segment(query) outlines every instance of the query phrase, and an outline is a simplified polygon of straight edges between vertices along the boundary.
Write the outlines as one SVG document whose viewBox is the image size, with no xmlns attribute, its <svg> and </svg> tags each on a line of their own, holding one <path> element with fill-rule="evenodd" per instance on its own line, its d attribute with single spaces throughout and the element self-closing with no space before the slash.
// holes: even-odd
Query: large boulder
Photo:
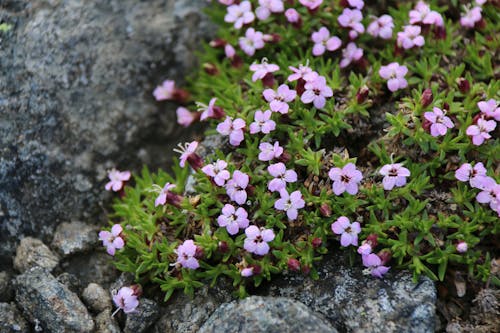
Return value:
<svg viewBox="0 0 500 333">
<path fill-rule="evenodd" d="M 167 77 L 182 81 L 183 74 L 195 64 L 195 57 L 192 51 L 198 47 L 200 39 L 212 31 L 201 13 L 204 0 L 152 0 L 147 2 L 132 0 L 7 0 L 2 2 L 0 21 L 11 25 L 10 30 L 0 33 L 0 189 L 0 262 L 10 264 L 18 240 L 26 236 L 36 236 L 48 244 L 55 228 L 63 221 L 103 222 L 106 215 L 101 203 L 112 196 L 103 190 L 108 170 L 113 167 L 136 170 L 145 163 L 153 167 L 164 166 L 171 156 L 171 148 L 182 138 L 175 120 L 175 108 L 173 104 L 155 102 L 152 96 L 153 87 Z"/>
</svg>

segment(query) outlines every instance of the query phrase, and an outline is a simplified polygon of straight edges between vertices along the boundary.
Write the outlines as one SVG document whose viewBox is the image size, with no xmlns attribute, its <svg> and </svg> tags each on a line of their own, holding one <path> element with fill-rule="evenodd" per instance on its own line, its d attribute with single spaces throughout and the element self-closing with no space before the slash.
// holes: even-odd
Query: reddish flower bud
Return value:
<svg viewBox="0 0 500 333">
<path fill-rule="evenodd" d="M 444 26 L 440 26 L 442 27 L 436 27 L 434 31 L 434 34 L 435 38 L 440 39 L 446 39 L 447 34 Z"/>
<path fill-rule="evenodd" d="M 303 265 L 301 268 L 301 270 L 304 275 L 308 275 L 309 274 L 311 269 L 310 266 L 306 265 Z"/>
<path fill-rule="evenodd" d="M 210 63 L 204 63 L 203 66 L 204 71 L 209 75 L 214 76 L 219 74 L 219 70 L 218 69 L 214 64 Z"/>
<path fill-rule="evenodd" d="M 431 104 L 433 101 L 433 94 L 431 89 L 429 88 L 428 88 L 424 90 L 421 96 L 420 102 L 422 106 L 424 108 Z"/>
<path fill-rule="evenodd" d="M 271 73 L 267 73 L 262 79 L 262 84 L 263 82 L 264 87 L 272 88 L 274 85 L 274 75 Z"/>
<path fill-rule="evenodd" d="M 330 207 L 327 203 L 322 203 L 319 209 L 319 210 L 322 215 L 322 216 L 326 217 L 330 217 L 332 213 L 332 211 Z"/>
<path fill-rule="evenodd" d="M 223 109 L 224 108 L 222 108 L 218 106 L 214 106 L 213 109 L 213 116 L 210 118 L 215 119 L 220 119 L 225 118 L 226 115 Z"/>
<path fill-rule="evenodd" d="M 392 253 L 388 250 L 382 250 L 377 254 L 381 260 L 381 265 L 385 265 L 390 261 L 392 257 Z"/>
<path fill-rule="evenodd" d="M 231 66 L 234 68 L 241 68 L 244 63 L 242 58 L 238 55 L 234 55 L 232 59 L 231 60 Z"/>
<path fill-rule="evenodd" d="M 422 127 L 426 132 L 430 133 L 430 127 L 432 124 L 430 121 L 424 118 L 424 119 L 422 123 Z"/>
<path fill-rule="evenodd" d="M 286 164 L 289 160 L 290 162 L 291 156 L 288 152 L 284 151 L 276 160 L 278 161 Z"/>
<path fill-rule="evenodd" d="M 470 88 L 470 84 L 468 80 L 462 77 L 456 79 L 456 82 L 461 93 L 465 94 L 469 92 Z"/>
<path fill-rule="evenodd" d="M 187 161 L 190 165 L 195 171 L 201 169 L 204 165 L 203 159 L 197 154 L 196 153 L 192 153 L 187 157 Z"/>
<path fill-rule="evenodd" d="M 362 104 L 365 101 L 369 94 L 369 88 L 365 85 L 358 90 L 358 91 L 356 95 L 357 102 L 358 104 Z"/>
<path fill-rule="evenodd" d="M 300 78 L 299 78 L 297 82 L 296 89 L 297 94 L 300 98 L 305 91 L 305 87 L 306 81 L 304 79 Z"/>
<path fill-rule="evenodd" d="M 370 243 L 371 247 L 374 248 L 378 245 L 378 236 L 375 234 L 371 234 L 367 236 L 366 241 Z"/>
<path fill-rule="evenodd" d="M 224 48 L 227 43 L 228 42 L 224 40 L 219 38 L 217 38 L 213 40 L 208 44 L 212 47 L 215 48 Z"/>
<path fill-rule="evenodd" d="M 181 208 L 181 203 L 183 199 L 184 198 L 180 195 L 175 193 L 170 192 L 172 191 L 167 191 L 169 192 L 166 192 L 166 203 L 170 204 L 178 208 Z"/>
<path fill-rule="evenodd" d="M 202 259 L 204 256 L 204 252 L 203 248 L 199 247 L 200 246 L 196 246 L 196 249 L 194 257 L 197 259 Z"/>
<path fill-rule="evenodd" d="M 228 242 L 223 241 L 219 241 L 218 246 L 219 253 L 220 252 L 224 254 L 228 252 L 229 251 L 229 247 L 227 243 Z"/>
<path fill-rule="evenodd" d="M 313 239 L 311 243 L 314 249 L 319 248 L 322 244 L 322 239 L 317 237 Z"/>
<path fill-rule="evenodd" d="M 190 95 L 186 90 L 182 89 L 175 89 L 175 90 L 173 93 L 172 99 L 180 104 L 185 104 L 189 101 Z"/>
<path fill-rule="evenodd" d="M 450 108 L 448 103 L 447 102 L 443 103 L 443 112 L 444 110 L 449 111 L 449 107 Z"/>
<path fill-rule="evenodd" d="M 282 39 L 280 35 L 275 33 L 271 33 L 273 34 L 265 34 L 263 38 L 265 42 L 272 43 L 279 43 Z"/>
<path fill-rule="evenodd" d="M 261 266 L 253 264 L 248 266 L 253 269 L 254 276 L 255 275 L 261 274 L 262 270 Z"/>
<path fill-rule="evenodd" d="M 287 263 L 288 269 L 288 270 L 292 271 L 296 271 L 295 272 L 300 270 L 300 263 L 297 259 L 293 258 L 289 258 Z"/>
<path fill-rule="evenodd" d="M 143 291 L 142 286 L 138 284 L 133 284 L 135 285 L 131 285 L 130 287 L 133 291 L 133 295 L 140 297 L 142 295 Z"/>
</svg>

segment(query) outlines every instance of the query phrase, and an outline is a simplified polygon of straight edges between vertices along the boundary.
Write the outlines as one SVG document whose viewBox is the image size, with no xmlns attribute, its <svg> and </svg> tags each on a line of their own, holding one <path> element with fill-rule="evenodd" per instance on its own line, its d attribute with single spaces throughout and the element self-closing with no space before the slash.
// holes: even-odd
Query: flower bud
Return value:
<svg viewBox="0 0 500 333">
<path fill-rule="evenodd" d="M 288 269 L 288 270 L 292 271 L 296 271 L 295 272 L 300 270 L 300 263 L 297 259 L 293 258 L 289 258 L 287 263 Z"/>
<path fill-rule="evenodd" d="M 385 265 L 384 266 L 390 261 L 392 257 L 392 254 L 389 249 L 388 251 L 387 249 L 381 251 L 377 254 L 381 260 L 381 265 Z"/>
<path fill-rule="evenodd" d="M 456 248 L 457 252 L 461 253 L 465 253 L 466 252 L 468 248 L 468 244 L 464 241 L 459 241 L 457 245 L 456 244 Z"/>
<path fill-rule="evenodd" d="M 204 164 L 203 160 L 199 155 L 195 153 L 190 153 L 187 159 L 187 160 L 190 165 L 195 171 L 200 169 L 202 168 Z"/>
<path fill-rule="evenodd" d="M 223 39 L 217 38 L 213 40 L 208 44 L 212 47 L 215 48 L 224 48 L 227 43 L 228 42 Z"/>
<path fill-rule="evenodd" d="M 185 104 L 189 101 L 190 95 L 186 90 L 182 89 L 175 89 L 175 91 L 173 93 L 172 99 L 178 103 L 181 104 Z"/>
<path fill-rule="evenodd" d="M 322 216 L 326 217 L 330 217 L 332 213 L 332 211 L 330 207 L 327 203 L 322 203 L 319 209 L 319 210 Z"/>
<path fill-rule="evenodd" d="M 253 264 L 248 267 L 251 267 L 253 269 L 253 273 L 256 275 L 260 274 L 262 271 L 262 270 L 261 266 Z"/>
<path fill-rule="evenodd" d="M 369 94 L 369 88 L 365 85 L 358 90 L 358 91 L 356 95 L 357 102 L 358 104 L 362 104 L 365 101 Z"/>
<path fill-rule="evenodd" d="M 370 234 L 369 236 L 368 234 L 366 241 L 370 243 L 371 247 L 374 248 L 378 245 L 378 236 L 375 234 Z"/>
<path fill-rule="evenodd" d="M 209 75 L 214 76 L 219 74 L 219 70 L 218 69 L 214 64 L 210 63 L 204 63 L 203 66 L 204 71 Z"/>
<path fill-rule="evenodd" d="M 218 246 L 219 253 L 220 252 L 224 254 L 228 252 L 229 251 L 229 247 L 227 243 L 228 242 L 223 241 L 219 241 Z"/>
<path fill-rule="evenodd" d="M 201 246 L 196 246 L 196 250 L 195 253 L 194 258 L 198 259 L 202 259 L 204 256 L 204 252 L 203 248 L 199 247 Z"/>
<path fill-rule="evenodd" d="M 319 248 L 322 244 L 322 239 L 317 237 L 313 239 L 311 243 L 314 249 L 315 249 Z"/>
<path fill-rule="evenodd" d="M 262 82 L 264 86 L 265 87 L 272 88 L 274 85 L 275 80 L 274 79 L 274 75 L 272 73 L 268 73 L 262 78 Z"/>
<path fill-rule="evenodd" d="M 135 285 L 131 285 L 130 287 L 133 291 L 133 295 L 140 297 L 142 295 L 143 291 L 142 286 L 138 284 L 133 284 Z"/>
<path fill-rule="evenodd" d="M 469 92 L 470 88 L 470 84 L 468 80 L 462 77 L 456 79 L 456 82 L 461 93 L 465 94 Z"/>
<path fill-rule="evenodd" d="M 310 266 L 306 265 L 303 265 L 301 268 L 301 270 L 304 275 L 308 275 L 309 274 L 311 269 Z"/>
<path fill-rule="evenodd" d="M 424 108 L 431 104 L 433 100 L 433 94 L 431 89 L 429 88 L 428 88 L 424 90 L 421 96 L 420 102 L 422 106 Z"/>
</svg>

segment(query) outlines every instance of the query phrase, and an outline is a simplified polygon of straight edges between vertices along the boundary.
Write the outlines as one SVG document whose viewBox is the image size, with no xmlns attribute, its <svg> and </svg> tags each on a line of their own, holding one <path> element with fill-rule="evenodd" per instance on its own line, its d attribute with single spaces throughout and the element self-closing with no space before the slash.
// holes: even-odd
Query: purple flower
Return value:
<svg viewBox="0 0 500 333">
<path fill-rule="evenodd" d="M 500 106 L 499 108 L 498 103 L 495 99 L 491 99 L 487 101 L 481 101 L 477 103 L 477 105 L 481 111 L 485 116 L 485 118 L 492 118 L 496 120 L 496 121 L 500 121 Z"/>
<path fill-rule="evenodd" d="M 358 190 L 358 184 L 362 179 L 362 174 L 356 167 L 353 163 L 347 163 L 342 169 L 335 167 L 330 170 L 328 174 L 330 179 L 333 181 L 332 188 L 335 194 L 339 195 L 346 191 L 350 194 L 353 195 L 357 194 Z"/>
<path fill-rule="evenodd" d="M 424 112 L 424 118 L 431 123 L 430 127 L 430 131 L 431 135 L 435 137 L 445 135 L 447 132 L 448 128 L 453 128 L 454 124 L 449 117 L 445 116 L 442 110 L 436 107 L 433 107 L 433 112 Z"/>
<path fill-rule="evenodd" d="M 217 160 L 215 163 L 209 164 L 203 167 L 202 170 L 206 175 L 212 177 L 215 183 L 219 186 L 224 186 L 225 182 L 230 178 L 230 174 L 228 170 L 226 170 L 227 164 L 228 163 L 223 160 Z"/>
<path fill-rule="evenodd" d="M 183 147 L 180 143 L 178 149 L 174 149 L 174 152 L 180 153 L 181 154 L 180 159 L 180 163 L 178 164 L 182 167 L 186 167 L 185 166 L 186 161 L 190 162 L 190 165 L 194 156 L 190 155 L 194 155 L 199 143 L 196 141 L 194 141 L 190 143 L 186 143 Z"/>
<path fill-rule="evenodd" d="M 414 25 L 406 25 L 403 32 L 398 32 L 397 43 L 399 47 L 403 47 L 405 49 L 409 49 L 415 47 L 422 47 L 425 42 L 424 38 L 420 35 L 421 33 L 421 27 Z"/>
<path fill-rule="evenodd" d="M 323 0 L 299 0 L 299 1 L 302 5 L 306 7 L 310 10 L 312 11 L 316 9 L 322 4 Z"/>
<path fill-rule="evenodd" d="M 283 84 L 278 87 L 277 92 L 271 89 L 264 89 L 263 95 L 266 101 L 270 103 L 270 107 L 271 111 L 276 112 L 280 112 L 278 113 L 284 114 L 288 113 L 289 107 L 288 103 L 294 100 L 297 94 L 295 90 L 291 90 L 286 84 Z"/>
<path fill-rule="evenodd" d="M 321 109 L 325 106 L 326 102 L 326 98 L 333 97 L 333 92 L 331 88 L 327 86 L 325 77 L 319 76 L 312 81 L 306 83 L 304 89 L 305 87 L 305 91 L 301 97 L 301 101 L 306 104 L 312 103 L 317 109 Z"/>
<path fill-rule="evenodd" d="M 249 56 L 253 56 L 256 50 L 261 49 L 265 46 L 264 37 L 263 32 L 257 31 L 253 28 L 248 28 L 245 33 L 245 37 L 239 37 L 239 44 L 242 50 Z"/>
<path fill-rule="evenodd" d="M 246 238 L 244 241 L 244 249 L 251 253 L 253 253 L 262 256 L 268 253 L 270 248 L 267 243 L 272 241 L 276 237 L 272 229 L 259 228 L 253 225 L 245 229 Z"/>
<path fill-rule="evenodd" d="M 305 202 L 302 197 L 301 191 L 295 191 L 290 194 L 289 195 L 285 188 L 280 191 L 281 198 L 275 202 L 274 206 L 277 210 L 286 211 L 287 217 L 291 220 L 295 220 L 298 215 L 298 209 L 305 208 Z"/>
<path fill-rule="evenodd" d="M 467 252 L 468 248 L 468 244 L 464 241 L 459 241 L 456 246 L 456 248 L 457 252 L 462 253 L 463 253 Z"/>
<path fill-rule="evenodd" d="M 255 17 L 254 13 L 252 11 L 251 3 L 248 1 L 244 1 L 239 4 L 230 5 L 227 9 L 227 13 L 225 16 L 224 21 L 230 23 L 234 23 L 234 27 L 239 30 L 244 24 L 248 24 L 254 21 Z"/>
<path fill-rule="evenodd" d="M 187 127 L 191 125 L 194 122 L 198 120 L 200 116 L 199 113 L 195 112 L 190 112 L 187 108 L 183 107 L 178 107 L 176 111 L 177 119 L 177 123 L 182 126 Z"/>
<path fill-rule="evenodd" d="M 260 64 L 254 63 L 250 66 L 250 70 L 254 72 L 252 76 L 252 81 L 254 82 L 260 79 L 263 79 L 268 73 L 272 73 L 277 71 L 279 70 L 279 66 L 275 64 L 269 64 L 265 61 L 264 61 Z"/>
<path fill-rule="evenodd" d="M 226 192 L 230 199 L 234 201 L 240 205 L 242 205 L 246 202 L 247 198 L 247 194 L 246 189 L 248 185 L 249 181 L 249 176 L 246 174 L 238 170 L 234 171 L 232 179 L 228 180 L 226 187 Z"/>
<path fill-rule="evenodd" d="M 239 146 L 244 139 L 244 135 L 243 130 L 246 125 L 244 119 L 238 118 L 233 121 L 231 117 L 226 117 L 224 122 L 218 124 L 217 128 L 217 132 L 223 135 L 229 135 L 229 141 L 231 145 L 235 146 Z"/>
<path fill-rule="evenodd" d="M 496 127 L 496 122 L 493 120 L 485 120 L 483 116 L 477 120 L 477 125 L 471 125 L 467 128 L 466 133 L 467 135 L 472 137 L 472 141 L 474 145 L 478 146 L 482 144 L 486 140 L 491 138 L 489 132 L 493 131 Z"/>
<path fill-rule="evenodd" d="M 361 59 L 363 55 L 363 51 L 362 49 L 357 47 L 355 43 L 351 42 L 347 45 L 347 46 L 342 52 L 343 57 L 340 63 L 340 68 L 344 68 L 348 66 L 353 62 L 355 62 Z"/>
<path fill-rule="evenodd" d="M 479 203 L 489 203 L 491 209 L 496 211 L 498 210 L 500 195 L 500 185 L 496 183 L 496 182 L 493 178 L 486 176 L 479 178 L 476 187 L 481 190 L 481 192 L 477 194 L 476 199 Z"/>
<path fill-rule="evenodd" d="M 240 274 L 242 275 L 240 276 L 246 277 L 250 277 L 254 275 L 254 267 L 247 267 L 243 269 L 242 269 Z"/>
<path fill-rule="evenodd" d="M 190 269 L 197 269 L 199 266 L 199 261 L 195 258 L 197 247 L 192 240 L 185 240 L 183 244 L 178 246 L 179 247 L 173 251 L 177 254 L 177 260 L 175 264 L 180 264 L 182 267 Z"/>
<path fill-rule="evenodd" d="M 466 10 L 465 14 L 461 17 L 460 22 L 460 23 L 463 27 L 472 28 L 482 19 L 482 8 L 478 6 L 477 6 L 470 9 L 465 8 L 467 9 Z"/>
<path fill-rule="evenodd" d="M 212 98 L 210 101 L 208 106 L 201 104 L 199 104 L 201 107 L 200 111 L 202 111 L 200 118 L 203 121 L 209 118 L 220 118 L 219 114 L 221 113 L 221 109 L 217 110 L 218 107 L 214 105 L 216 104 L 217 98 Z"/>
<path fill-rule="evenodd" d="M 255 134 L 261 132 L 265 134 L 267 134 L 276 129 L 276 123 L 271 119 L 272 113 L 269 109 L 264 112 L 260 111 L 262 110 L 257 110 L 255 113 L 254 118 L 255 122 L 251 123 L 249 128 L 250 130 L 250 134 Z"/>
<path fill-rule="evenodd" d="M 361 11 L 357 9 L 353 9 L 345 8 L 342 13 L 338 18 L 339 24 L 343 27 L 352 29 L 352 35 L 350 32 L 350 36 L 352 39 L 355 38 L 360 34 L 364 32 L 364 27 L 361 22 L 363 18 Z"/>
<path fill-rule="evenodd" d="M 390 39 L 392 36 L 394 26 L 393 19 L 390 15 L 383 15 L 371 22 L 366 31 L 371 35 L 375 37 L 379 37 L 383 39 Z"/>
<path fill-rule="evenodd" d="M 372 253 L 367 255 L 362 256 L 363 264 L 366 267 L 370 269 L 371 275 L 378 278 L 382 278 L 383 275 L 387 273 L 390 268 L 382 265 L 382 261 L 378 255 Z"/>
<path fill-rule="evenodd" d="M 283 190 L 286 186 L 286 182 L 287 183 L 297 182 L 297 173 L 293 170 L 286 170 L 286 165 L 280 162 L 275 164 L 270 165 L 267 169 L 270 174 L 275 178 L 268 183 L 268 188 L 271 192 Z"/>
<path fill-rule="evenodd" d="M 219 216 L 217 220 L 220 227 L 225 227 L 227 231 L 230 235 L 234 235 L 238 233 L 239 229 L 244 229 L 248 227 L 249 222 L 247 213 L 245 209 L 240 207 L 236 211 L 234 205 L 226 204 L 222 210 L 222 215 Z"/>
<path fill-rule="evenodd" d="M 410 171 L 406 168 L 402 166 L 402 163 L 397 163 L 393 164 L 387 164 L 382 167 L 379 173 L 384 176 L 383 181 L 383 186 L 385 190 L 393 190 L 394 186 L 399 187 L 406 185 L 406 177 L 410 176 Z"/>
<path fill-rule="evenodd" d="M 264 20 L 268 18 L 271 14 L 272 13 L 279 13 L 284 11 L 284 5 L 283 0 L 259 0 L 259 4 L 260 6 L 256 8 L 256 15 L 259 20 Z"/>
<path fill-rule="evenodd" d="M 409 15 L 410 19 L 410 24 L 414 24 L 421 23 L 429 25 L 435 25 L 440 27 L 444 25 L 444 22 L 442 17 L 439 13 L 435 11 L 431 11 L 430 6 L 422 1 L 419 1 L 415 7 L 414 10 L 410 11 Z"/>
<path fill-rule="evenodd" d="M 478 162 L 473 168 L 470 163 L 465 163 L 460 166 L 455 172 L 455 178 L 463 182 L 469 182 L 472 187 L 477 188 L 482 184 L 481 178 L 486 176 L 486 170 L 482 162 Z"/>
<path fill-rule="evenodd" d="M 155 202 L 155 207 L 160 206 L 158 205 L 163 205 L 168 202 L 167 201 L 171 203 L 172 200 L 167 200 L 172 198 L 177 195 L 171 192 L 171 190 L 177 186 L 168 182 L 167 182 L 156 199 Z"/>
<path fill-rule="evenodd" d="M 326 50 L 330 51 L 334 51 L 341 47 L 342 42 L 337 36 L 330 37 L 330 31 L 325 27 L 321 27 L 318 32 L 313 32 L 311 38 L 314 43 L 315 43 L 312 52 L 313 56 L 319 56 L 323 54 Z"/>
<path fill-rule="evenodd" d="M 351 7 L 361 10 L 364 6 L 364 1 L 362 0 L 347 0 L 348 5 Z"/>
<path fill-rule="evenodd" d="M 341 235 L 341 246 L 346 247 L 350 245 L 357 246 L 358 244 L 358 235 L 361 231 L 361 228 L 359 222 L 350 223 L 350 221 L 346 216 L 341 216 L 330 226 L 334 234 Z"/>
<path fill-rule="evenodd" d="M 358 247 L 357 252 L 362 255 L 367 255 L 371 253 L 372 253 L 372 247 L 369 242 L 363 242 L 361 246 Z"/>
<path fill-rule="evenodd" d="M 301 22 L 301 18 L 299 13 L 294 8 L 290 8 L 285 11 L 285 17 L 286 17 L 288 22 L 293 23 L 297 23 Z"/>
<path fill-rule="evenodd" d="M 307 82 L 309 82 L 315 80 L 319 75 L 309 67 L 307 66 L 303 66 L 301 63 L 298 68 L 289 65 L 289 69 L 295 72 L 288 77 L 288 81 L 292 82 L 297 80 L 302 79 Z"/>
<path fill-rule="evenodd" d="M 105 186 L 106 191 L 112 190 L 116 192 L 120 191 L 123 187 L 125 182 L 129 180 L 131 176 L 131 175 L 130 171 L 124 171 L 122 172 L 115 169 L 113 169 L 108 173 L 108 177 L 110 180 Z"/>
<path fill-rule="evenodd" d="M 379 75 L 384 79 L 388 80 L 387 84 L 388 88 L 392 93 L 400 89 L 406 88 L 408 84 L 406 79 L 404 78 L 408 71 L 407 66 L 402 66 L 395 62 L 393 62 L 386 66 L 381 66 L 379 71 Z"/>
<path fill-rule="evenodd" d="M 270 161 L 274 159 L 279 157 L 283 153 L 284 149 L 280 146 L 278 141 L 273 144 L 267 143 L 269 142 L 264 142 L 260 143 L 259 147 L 260 151 L 258 157 L 260 161 Z"/>
<path fill-rule="evenodd" d="M 153 93 L 154 96 L 157 101 L 168 100 L 173 99 L 175 91 L 176 91 L 175 84 L 176 83 L 172 80 L 165 80 L 160 86 L 156 87 Z"/>
<path fill-rule="evenodd" d="M 103 246 L 107 247 L 107 253 L 113 257 L 116 251 L 116 250 L 124 247 L 125 243 L 122 237 L 120 236 L 123 230 L 120 224 L 116 224 L 111 228 L 111 232 L 107 231 L 99 231 L 99 240 L 103 241 Z"/>
<path fill-rule="evenodd" d="M 138 298 L 133 289 L 129 287 L 122 287 L 113 297 L 113 301 L 118 308 L 117 311 L 121 309 L 127 314 L 135 311 L 139 304 Z"/>
</svg>

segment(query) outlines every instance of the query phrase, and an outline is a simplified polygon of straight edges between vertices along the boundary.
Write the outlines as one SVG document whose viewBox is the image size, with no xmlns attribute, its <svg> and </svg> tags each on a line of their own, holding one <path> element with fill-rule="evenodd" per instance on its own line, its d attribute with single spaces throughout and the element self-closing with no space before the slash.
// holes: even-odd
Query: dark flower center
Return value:
<svg viewBox="0 0 500 333">
<path fill-rule="evenodd" d="M 391 168 L 393 169 L 390 169 L 388 175 L 394 177 L 396 177 L 398 174 L 397 170 L 395 168 Z"/>
</svg>

